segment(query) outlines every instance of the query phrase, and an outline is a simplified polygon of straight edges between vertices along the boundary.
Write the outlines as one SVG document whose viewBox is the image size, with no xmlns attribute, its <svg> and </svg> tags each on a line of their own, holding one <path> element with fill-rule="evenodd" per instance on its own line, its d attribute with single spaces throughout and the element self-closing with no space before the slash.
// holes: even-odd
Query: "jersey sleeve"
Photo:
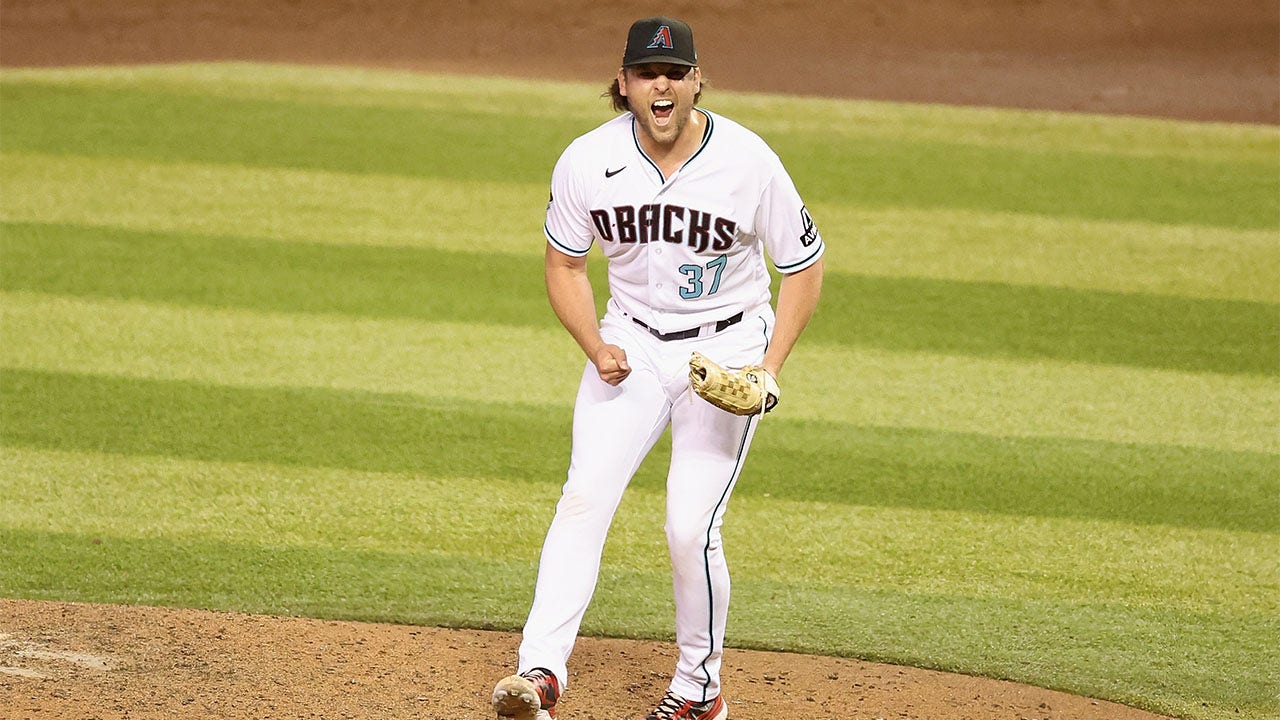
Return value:
<svg viewBox="0 0 1280 720">
<path fill-rule="evenodd" d="M 571 145 L 562 154 L 556 164 L 552 175 L 550 197 L 548 202 L 544 232 L 549 243 L 559 251 L 572 256 L 579 257 L 586 255 L 594 240 L 582 180 L 576 172 L 572 158 L 575 147 Z"/>
<path fill-rule="evenodd" d="M 815 263 L 825 251 L 825 244 L 815 224 L 790 177 L 782 166 L 778 159 L 761 197 L 756 220 L 757 234 L 762 237 L 769 256 L 777 270 L 785 274 L 797 272 Z"/>
</svg>

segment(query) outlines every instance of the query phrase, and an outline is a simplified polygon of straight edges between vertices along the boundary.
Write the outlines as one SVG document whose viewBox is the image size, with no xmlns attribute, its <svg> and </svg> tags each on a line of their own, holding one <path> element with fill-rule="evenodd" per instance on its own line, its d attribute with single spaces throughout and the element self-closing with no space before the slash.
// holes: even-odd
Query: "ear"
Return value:
<svg viewBox="0 0 1280 720">
<path fill-rule="evenodd" d="M 619 89 L 620 96 L 627 97 L 626 82 L 626 72 L 625 68 L 620 68 L 618 72 L 617 78 Z"/>
</svg>

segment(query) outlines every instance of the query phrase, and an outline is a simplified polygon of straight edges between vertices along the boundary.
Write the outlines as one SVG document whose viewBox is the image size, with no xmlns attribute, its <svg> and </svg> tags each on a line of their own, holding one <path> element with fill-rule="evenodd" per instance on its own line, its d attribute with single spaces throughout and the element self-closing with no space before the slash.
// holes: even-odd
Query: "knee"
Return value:
<svg viewBox="0 0 1280 720">
<path fill-rule="evenodd" d="M 568 484 L 564 489 L 561 497 L 557 506 L 557 514 L 569 517 L 611 517 L 616 508 L 619 498 L 605 492 L 597 485 Z"/>
<path fill-rule="evenodd" d="M 717 552 L 720 547 L 720 534 L 718 528 L 709 528 L 704 524 L 668 522 L 665 529 L 669 548 L 673 559 L 695 556 L 700 557 L 704 551 Z"/>
</svg>

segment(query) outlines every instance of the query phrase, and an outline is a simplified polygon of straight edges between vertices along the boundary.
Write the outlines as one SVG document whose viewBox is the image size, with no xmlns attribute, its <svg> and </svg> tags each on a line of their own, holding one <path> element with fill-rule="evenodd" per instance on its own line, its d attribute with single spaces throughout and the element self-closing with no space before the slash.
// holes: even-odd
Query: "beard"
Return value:
<svg viewBox="0 0 1280 720">
<path fill-rule="evenodd" d="M 654 142 L 660 145 L 669 145 L 673 143 L 681 136 L 688 125 L 693 111 L 692 107 L 685 108 L 675 107 L 666 125 L 659 125 L 649 106 L 644 106 L 639 108 L 632 107 L 631 109 L 642 131 Z"/>
</svg>

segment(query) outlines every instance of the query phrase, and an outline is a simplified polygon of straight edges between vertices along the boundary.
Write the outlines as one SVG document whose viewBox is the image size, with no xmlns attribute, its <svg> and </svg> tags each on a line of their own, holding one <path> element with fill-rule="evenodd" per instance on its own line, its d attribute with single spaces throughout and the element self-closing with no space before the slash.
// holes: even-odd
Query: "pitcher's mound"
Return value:
<svg viewBox="0 0 1280 720">
<path fill-rule="evenodd" d="M 495 681 L 512 670 L 519 637 L 508 633 L 286 618 L 166 608 L 0 600 L 0 718 L 88 718 L 141 720 L 155 718 L 357 718 L 437 720 L 492 719 L 487 700 Z M 1160 716 L 1119 705 L 1013 683 L 844 659 L 730 649 L 726 653 L 724 689 L 732 720 L 1154 720 Z M 560 704 L 562 720 L 640 720 L 665 690 L 675 659 L 673 645 L 653 642 L 582 638 L 571 661 L 572 686 Z"/>
</svg>

